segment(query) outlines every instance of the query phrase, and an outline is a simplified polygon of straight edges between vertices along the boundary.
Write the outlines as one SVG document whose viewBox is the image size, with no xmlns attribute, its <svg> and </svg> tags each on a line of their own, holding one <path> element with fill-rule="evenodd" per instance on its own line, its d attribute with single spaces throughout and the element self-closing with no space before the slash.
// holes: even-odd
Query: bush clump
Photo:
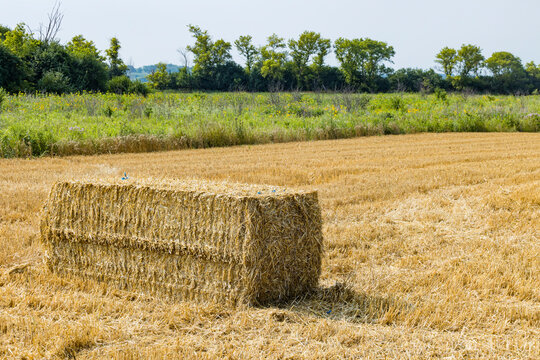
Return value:
<svg viewBox="0 0 540 360">
<path fill-rule="evenodd" d="M 143 83 L 139 81 L 132 82 L 127 76 L 123 75 L 121 76 L 117 76 L 108 81 L 107 88 L 109 92 L 117 94 L 136 94 L 146 96 L 149 92 L 148 87 Z"/>
<path fill-rule="evenodd" d="M 69 79 L 63 73 L 55 71 L 49 71 L 44 74 L 42 78 L 38 82 L 37 87 L 40 92 L 47 93 L 60 94 L 70 92 L 71 88 L 69 83 Z"/>
</svg>

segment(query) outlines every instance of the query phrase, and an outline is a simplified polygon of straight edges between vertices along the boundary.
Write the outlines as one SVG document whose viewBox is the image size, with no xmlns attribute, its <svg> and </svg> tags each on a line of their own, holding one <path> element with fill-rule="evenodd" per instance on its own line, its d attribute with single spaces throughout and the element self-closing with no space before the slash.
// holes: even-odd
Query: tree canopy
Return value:
<svg viewBox="0 0 540 360">
<path fill-rule="evenodd" d="M 262 46 L 257 46 L 249 34 L 240 36 L 232 43 L 220 38 L 215 39 L 204 29 L 196 25 L 187 25 L 194 42 L 180 51 L 184 59 L 184 67 L 166 65 L 160 63 L 139 75 L 152 89 L 217 90 L 221 91 L 238 90 L 256 91 L 295 90 L 309 91 L 322 89 L 373 92 L 398 91 L 419 91 L 430 92 L 438 89 L 501 93 L 528 93 L 540 91 L 540 66 L 531 61 L 524 66 L 520 58 L 507 51 L 495 52 L 486 58 L 478 45 L 464 44 L 458 49 L 445 46 L 435 56 L 435 63 L 440 74 L 432 69 L 427 70 L 411 68 L 394 70 L 390 66 L 395 55 L 394 47 L 383 41 L 366 38 L 338 38 L 334 42 L 313 31 L 304 31 L 295 38 L 286 40 L 277 34 L 270 35 Z M 79 34 L 64 44 L 55 38 L 63 16 L 56 6 L 47 25 L 42 27 L 37 37 L 24 22 L 12 28 L 0 25 L 0 87 L 11 92 L 71 92 L 75 91 L 147 92 L 146 84 L 131 81 L 127 75 L 135 68 L 126 66 L 120 55 L 121 45 L 119 38 L 111 37 L 109 47 L 101 52 L 92 41 Z M 329 66 L 324 61 L 333 50 L 339 66 Z M 233 46 L 243 60 L 243 67 L 235 62 L 232 55 Z M 188 66 L 188 54 L 193 56 L 193 67 Z"/>
<path fill-rule="evenodd" d="M 373 91 L 377 90 L 377 86 L 376 82 L 377 78 L 390 73 L 389 69 L 385 66 L 385 62 L 390 62 L 395 53 L 393 47 L 384 42 L 373 40 L 368 38 L 364 39 L 352 39 L 338 38 L 334 46 L 337 59 L 340 63 L 340 67 L 344 74 L 347 83 L 353 87 L 363 88 L 364 90 Z"/>
</svg>

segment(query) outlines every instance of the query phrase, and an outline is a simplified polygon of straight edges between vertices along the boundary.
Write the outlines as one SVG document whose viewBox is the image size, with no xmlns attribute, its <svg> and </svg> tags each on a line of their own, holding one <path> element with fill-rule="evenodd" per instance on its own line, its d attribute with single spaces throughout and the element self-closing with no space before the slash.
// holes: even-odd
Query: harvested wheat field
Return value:
<svg viewBox="0 0 540 360">
<path fill-rule="evenodd" d="M 408 359 L 445 358 L 540 359 L 540 134 L 514 133 L 478 134 L 423 134 L 170 152 L 24 160 L 0 160 L 0 358 L 17 359 L 66 358 L 89 359 L 236 358 L 258 359 L 309 358 L 401 358 Z M 322 211 L 324 246 L 320 287 L 308 296 L 261 307 L 232 307 L 217 303 L 175 302 L 118 290 L 97 282 L 49 273 L 44 260 L 45 249 L 39 240 L 40 210 L 54 181 L 92 177 L 122 177 L 125 171 L 130 178 L 194 178 L 282 186 L 310 191 L 317 190 Z"/>
</svg>

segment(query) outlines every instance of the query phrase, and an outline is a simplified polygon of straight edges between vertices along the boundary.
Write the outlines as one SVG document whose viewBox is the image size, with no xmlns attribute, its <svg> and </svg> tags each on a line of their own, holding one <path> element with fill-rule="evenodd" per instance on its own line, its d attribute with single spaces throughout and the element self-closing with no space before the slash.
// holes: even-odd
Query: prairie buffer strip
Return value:
<svg viewBox="0 0 540 360">
<path fill-rule="evenodd" d="M 159 153 L 58 158 L 0 160 L 0 358 L 51 358 L 73 353 L 77 359 L 182 358 L 291 358 L 460 358 L 539 359 L 540 347 L 540 133 L 426 134 L 179 151 Z M 284 308 L 269 307 L 231 310 L 223 306 L 163 302 L 147 297 L 128 295 L 88 281 L 66 280 L 47 271 L 43 264 L 44 249 L 38 240 L 40 210 L 53 183 L 69 178 L 122 177 L 125 170 L 132 180 L 149 177 L 182 178 L 189 177 L 257 184 L 271 184 L 318 191 L 322 212 L 325 250 L 321 268 L 322 295 L 289 304 Z M 352 291 L 343 291 L 335 282 L 342 282 Z M 396 312 L 395 302 L 407 305 Z"/>
<path fill-rule="evenodd" d="M 0 157 L 22 157 L 48 155 L 83 155 L 145 152 L 255 144 L 346 138 L 374 135 L 430 132 L 540 132 L 540 96 L 517 97 L 513 96 L 467 96 L 455 94 L 443 97 L 433 95 L 401 94 L 251 93 L 155 93 L 146 97 L 130 95 L 98 94 L 47 96 L 20 95 L 7 97 L 0 112 Z"/>
</svg>

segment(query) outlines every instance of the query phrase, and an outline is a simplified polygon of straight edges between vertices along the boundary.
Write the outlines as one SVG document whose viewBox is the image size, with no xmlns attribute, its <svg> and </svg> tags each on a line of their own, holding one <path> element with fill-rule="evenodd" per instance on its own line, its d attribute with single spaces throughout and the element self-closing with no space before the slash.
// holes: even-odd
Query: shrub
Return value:
<svg viewBox="0 0 540 360">
<path fill-rule="evenodd" d="M 139 81 L 132 82 L 127 76 L 123 75 L 121 76 L 117 76 L 108 81 L 107 88 L 109 92 L 117 94 L 123 94 L 132 93 L 141 95 L 145 96 L 149 94 L 149 89 L 147 85 Z"/>
<path fill-rule="evenodd" d="M 122 76 L 118 76 L 114 77 L 108 81 L 107 88 L 109 92 L 119 94 L 123 94 L 128 93 L 131 85 L 131 81 L 130 80 L 127 76 L 123 75 Z"/>
<path fill-rule="evenodd" d="M 23 81 L 26 75 L 24 70 L 24 66 L 22 60 L 15 55 L 0 42 L 0 86 L 11 92 L 15 92 L 21 90 Z"/>
<path fill-rule="evenodd" d="M 147 96 L 150 90 L 149 89 L 147 85 L 138 80 L 131 83 L 129 87 L 129 93 L 139 94 L 140 95 Z"/>
<path fill-rule="evenodd" d="M 54 71 L 49 71 L 44 74 L 42 78 L 38 81 L 37 88 L 41 91 L 47 93 L 51 93 L 60 94 L 65 93 L 70 91 L 69 79 L 62 73 Z"/>
<path fill-rule="evenodd" d="M 434 91 L 435 97 L 439 100 L 443 102 L 447 102 L 447 93 L 444 89 L 438 88 L 437 87 Z"/>
</svg>

